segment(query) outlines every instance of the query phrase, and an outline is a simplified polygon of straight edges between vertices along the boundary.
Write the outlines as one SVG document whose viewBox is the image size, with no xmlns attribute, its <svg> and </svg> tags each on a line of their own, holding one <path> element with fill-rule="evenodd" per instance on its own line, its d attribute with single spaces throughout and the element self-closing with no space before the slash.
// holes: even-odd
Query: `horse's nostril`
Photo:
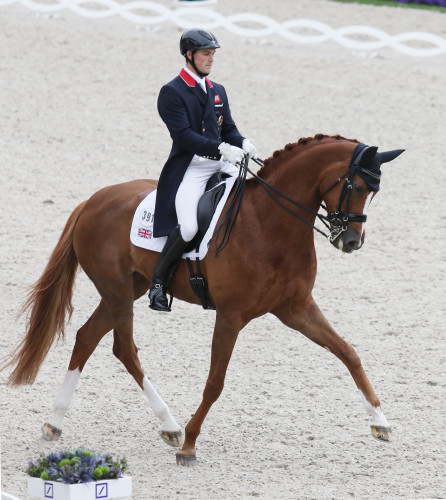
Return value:
<svg viewBox="0 0 446 500">
<path fill-rule="evenodd" d="M 350 251 L 356 250 L 358 247 L 359 246 L 358 241 L 354 240 L 348 240 L 346 244 L 346 248 Z"/>
</svg>

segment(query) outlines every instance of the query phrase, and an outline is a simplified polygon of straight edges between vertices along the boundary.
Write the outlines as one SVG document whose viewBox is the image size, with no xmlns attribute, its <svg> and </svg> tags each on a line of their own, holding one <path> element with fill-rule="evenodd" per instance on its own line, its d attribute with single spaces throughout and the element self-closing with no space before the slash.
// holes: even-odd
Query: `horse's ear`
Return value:
<svg viewBox="0 0 446 500">
<path fill-rule="evenodd" d="M 362 155 L 362 156 L 359 163 L 360 166 L 365 166 L 370 164 L 375 156 L 378 149 L 377 147 L 371 146 L 366 149 Z"/>
<path fill-rule="evenodd" d="M 406 150 L 402 149 L 397 149 L 399 150 L 394 150 L 381 153 L 378 154 L 379 160 L 381 164 L 389 162 L 395 159 L 396 158 Z"/>
</svg>

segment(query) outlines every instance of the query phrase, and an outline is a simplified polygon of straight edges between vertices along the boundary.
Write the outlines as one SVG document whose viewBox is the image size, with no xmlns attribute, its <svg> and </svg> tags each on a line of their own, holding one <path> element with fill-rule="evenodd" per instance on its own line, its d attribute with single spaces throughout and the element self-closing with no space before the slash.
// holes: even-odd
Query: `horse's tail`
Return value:
<svg viewBox="0 0 446 500">
<path fill-rule="evenodd" d="M 73 235 L 77 222 L 86 202 L 82 202 L 71 214 L 56 246 L 42 275 L 31 288 L 19 315 L 28 312 L 27 325 L 27 333 L 21 342 L 7 358 L 1 369 L 14 365 L 17 365 L 7 380 L 8 385 L 32 384 L 56 336 L 60 339 L 64 337 L 65 316 L 68 311 L 68 321 L 73 311 L 71 300 L 76 271 L 78 266 L 78 260 L 73 247 Z"/>
</svg>

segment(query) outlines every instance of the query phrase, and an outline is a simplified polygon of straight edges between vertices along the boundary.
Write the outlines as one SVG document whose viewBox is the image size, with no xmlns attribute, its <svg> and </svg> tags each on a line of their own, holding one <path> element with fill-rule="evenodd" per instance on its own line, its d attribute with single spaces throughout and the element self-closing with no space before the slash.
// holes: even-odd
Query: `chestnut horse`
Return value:
<svg viewBox="0 0 446 500">
<path fill-rule="evenodd" d="M 177 463 L 188 466 L 196 460 L 195 444 L 208 411 L 222 392 L 227 367 L 240 330 L 253 319 L 268 313 L 274 314 L 287 326 L 298 331 L 339 358 L 350 372 L 359 390 L 366 409 L 370 415 L 373 436 L 385 441 L 391 440 L 391 428 L 380 407 L 380 403 L 353 348 L 334 331 L 313 300 L 312 291 L 316 275 L 316 260 L 313 225 L 322 202 L 330 216 L 325 217 L 334 247 L 348 253 L 360 248 L 364 240 L 365 211 L 379 187 L 380 165 L 397 157 L 403 150 L 380 153 L 376 149 L 338 136 L 332 137 L 319 134 L 313 138 L 302 139 L 273 154 L 259 171 L 257 179 L 247 179 L 240 209 L 228 244 L 218 255 L 212 251 L 215 239 L 200 268 L 208 281 L 210 297 L 216 309 L 210 368 L 201 403 L 185 428 L 184 443 L 181 429 L 141 367 L 133 337 L 133 302 L 148 291 L 157 254 L 132 245 L 129 236 L 133 215 L 140 201 L 156 188 L 157 181 L 140 180 L 103 188 L 73 211 L 42 275 L 30 291 L 24 310 L 29 310 L 27 334 L 2 367 L 16 365 L 8 380 L 11 385 L 32 384 L 56 336 L 63 337 L 65 317 L 72 314 L 71 298 L 76 269 L 79 264 L 94 284 L 102 299 L 89 319 L 78 331 L 67 374 L 55 401 L 53 415 L 43 427 L 44 438 L 52 440 L 61 436 L 62 422 L 71 401 L 77 381 L 88 359 L 106 333 L 113 329 L 113 353 L 124 365 L 148 398 L 155 414 L 161 421 L 161 438 L 170 445 L 183 447 L 177 453 Z M 195 304 L 200 303 L 190 287 L 186 263 L 181 261 L 171 287 L 176 298 Z M 362 154 L 352 161 L 359 145 Z"/>
</svg>

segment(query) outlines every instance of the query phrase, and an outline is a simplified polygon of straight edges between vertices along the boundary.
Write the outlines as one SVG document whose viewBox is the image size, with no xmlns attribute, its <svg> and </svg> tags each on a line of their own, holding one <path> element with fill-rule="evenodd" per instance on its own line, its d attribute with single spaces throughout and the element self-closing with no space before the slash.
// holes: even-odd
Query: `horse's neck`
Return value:
<svg viewBox="0 0 446 500">
<path fill-rule="evenodd" d="M 278 195 L 273 193 L 276 198 L 291 211 L 295 212 L 300 217 L 293 217 L 288 212 L 269 196 L 261 186 L 256 184 L 252 186 L 252 203 L 256 212 L 260 231 L 264 234 L 272 234 L 279 239 L 306 241 L 314 238 L 312 225 L 315 221 L 315 214 L 319 209 L 322 200 L 319 187 L 320 179 L 333 161 L 332 147 L 327 143 L 327 147 L 309 146 L 299 147 L 295 150 L 285 151 L 269 162 L 262 173 L 263 179 L 281 193 L 291 199 L 310 210 L 300 208 L 285 200 Z M 307 223 L 298 218 L 304 218 Z"/>
<path fill-rule="evenodd" d="M 323 167 L 324 166 L 314 160 L 314 155 L 307 154 L 293 155 L 288 154 L 281 162 L 280 156 L 270 167 L 265 177 L 265 181 L 281 193 L 296 202 L 314 211 L 318 211 L 321 201 L 318 185 L 318 178 Z M 304 212 L 306 220 L 314 221 L 314 216 L 309 212 Z M 288 208 L 297 209 L 290 204 L 279 197 L 279 198 Z"/>
</svg>

